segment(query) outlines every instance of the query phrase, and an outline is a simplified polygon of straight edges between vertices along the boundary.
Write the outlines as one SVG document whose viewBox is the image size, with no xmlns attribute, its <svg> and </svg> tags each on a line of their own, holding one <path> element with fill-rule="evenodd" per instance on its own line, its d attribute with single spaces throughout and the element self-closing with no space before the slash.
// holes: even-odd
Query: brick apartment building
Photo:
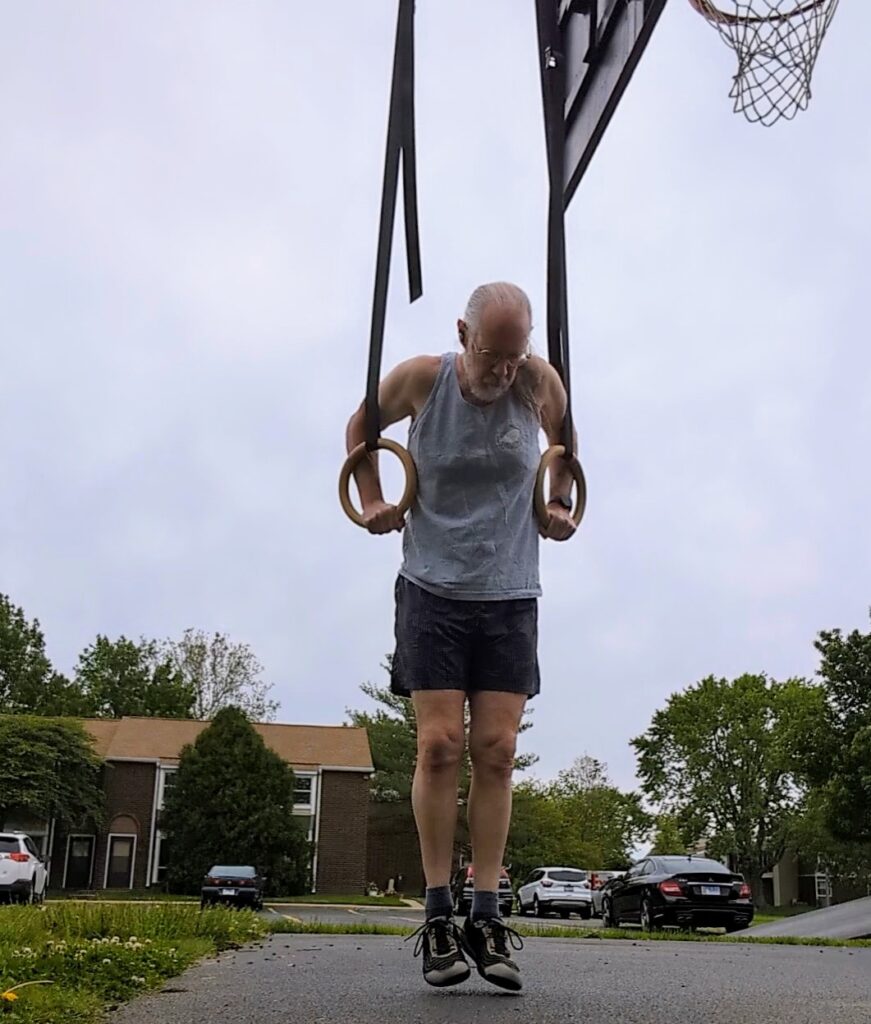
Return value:
<svg viewBox="0 0 871 1024">
<path fill-rule="evenodd" d="M 0 823 L 1 828 L 26 830 L 44 853 L 50 850 L 49 886 L 53 889 L 145 888 L 162 883 L 171 852 L 160 827 L 160 813 L 168 787 L 172 785 L 183 746 L 193 743 L 208 722 L 150 718 L 124 718 L 116 720 L 87 719 L 82 722 L 104 762 L 103 782 L 106 799 L 106 817 L 101 827 L 64 831 L 58 823 L 17 816 Z M 341 726 L 310 726 L 266 723 L 253 725 L 268 746 L 293 768 L 295 776 L 294 814 L 303 820 L 314 849 L 312 891 L 339 893 L 363 893 L 366 884 L 369 778 L 374 769 L 366 729 Z"/>
</svg>

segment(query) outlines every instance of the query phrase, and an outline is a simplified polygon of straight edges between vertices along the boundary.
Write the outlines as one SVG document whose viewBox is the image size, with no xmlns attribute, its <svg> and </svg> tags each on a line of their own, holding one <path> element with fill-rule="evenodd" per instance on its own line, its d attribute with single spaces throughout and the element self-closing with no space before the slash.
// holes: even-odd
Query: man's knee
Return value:
<svg viewBox="0 0 871 1024">
<path fill-rule="evenodd" d="M 442 771 L 455 770 L 459 765 L 463 755 L 464 737 L 461 732 L 456 732 L 448 728 L 430 728 L 418 736 L 418 765 L 428 771 Z"/>
<path fill-rule="evenodd" d="M 470 745 L 470 754 L 473 770 L 504 778 L 510 780 L 514 769 L 516 750 L 516 734 L 512 729 L 507 731 L 490 733 L 482 737 L 476 737 Z"/>
</svg>

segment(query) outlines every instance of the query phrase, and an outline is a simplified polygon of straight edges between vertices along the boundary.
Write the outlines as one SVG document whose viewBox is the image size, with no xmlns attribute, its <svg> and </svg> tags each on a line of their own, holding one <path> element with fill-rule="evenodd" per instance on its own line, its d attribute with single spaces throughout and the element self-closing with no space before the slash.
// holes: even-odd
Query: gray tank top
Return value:
<svg viewBox="0 0 871 1024">
<path fill-rule="evenodd" d="M 437 596 L 465 600 L 503 600 L 540 597 L 538 531 L 533 509 L 533 488 L 540 457 L 538 434 L 540 427 L 536 416 L 511 392 L 488 406 L 476 406 L 463 399 L 456 370 L 456 353 L 443 354 L 437 378 L 425 405 L 410 427 L 408 449 L 418 469 L 418 494 L 404 528 L 402 576 Z"/>
</svg>

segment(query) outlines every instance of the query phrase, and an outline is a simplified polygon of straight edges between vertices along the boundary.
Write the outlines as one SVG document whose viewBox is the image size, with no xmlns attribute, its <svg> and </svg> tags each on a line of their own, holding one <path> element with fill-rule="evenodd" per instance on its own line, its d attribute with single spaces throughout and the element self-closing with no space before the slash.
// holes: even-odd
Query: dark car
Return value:
<svg viewBox="0 0 871 1024">
<path fill-rule="evenodd" d="M 709 859 L 687 856 L 648 857 L 633 865 L 622 878 L 613 878 L 606 883 L 603 893 L 602 912 L 605 927 L 618 927 L 622 924 L 636 924 L 648 932 L 670 924 L 686 928 L 705 927 L 724 927 L 729 933 L 745 928 L 752 922 L 754 911 L 751 889 L 742 876 L 731 871 L 722 864 Z"/>
<path fill-rule="evenodd" d="M 254 910 L 260 910 L 263 906 L 263 886 L 264 880 L 252 866 L 228 866 L 219 865 L 212 867 L 204 879 L 201 891 L 201 907 L 222 903 L 231 905 L 248 907 Z"/>
<path fill-rule="evenodd" d="M 454 903 L 455 913 L 461 916 L 468 915 L 471 909 L 474 889 L 474 864 L 469 864 L 458 871 L 454 876 L 451 888 Z M 513 910 L 514 898 L 511 881 L 506 868 L 502 866 L 498 887 L 498 898 L 500 911 L 503 916 L 510 916 Z"/>
</svg>

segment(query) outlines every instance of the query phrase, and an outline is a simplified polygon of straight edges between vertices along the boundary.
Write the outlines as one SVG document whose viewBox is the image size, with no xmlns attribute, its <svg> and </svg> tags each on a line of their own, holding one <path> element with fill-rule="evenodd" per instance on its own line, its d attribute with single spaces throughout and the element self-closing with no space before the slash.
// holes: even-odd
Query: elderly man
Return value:
<svg viewBox="0 0 871 1024">
<path fill-rule="evenodd" d="M 565 390 L 554 368 L 528 351 L 532 309 L 527 295 L 515 285 L 499 282 L 476 288 L 457 327 L 461 350 L 438 356 L 417 356 L 396 366 L 379 385 L 381 426 L 411 418 L 408 447 L 418 471 L 418 494 L 406 520 L 383 498 L 374 457 L 364 458 L 355 471 L 366 528 L 375 535 L 403 529 L 403 561 L 396 584 L 396 642 L 391 682 L 392 692 L 413 698 L 418 728 L 418 755 L 411 794 L 426 881 L 426 921 L 418 933 L 415 956 L 422 951 L 424 980 L 437 987 L 457 984 L 470 976 L 467 954 L 487 981 L 514 991 L 523 985 L 509 946 L 522 949 L 522 940 L 500 917 L 497 895 L 511 812 L 511 785 L 517 734 L 526 701 L 540 691 L 537 651 L 537 599 L 540 595 L 538 535 L 564 541 L 574 533 L 570 496 L 573 477 L 561 459 L 552 468 L 548 522 L 540 525 L 533 512 L 533 488 L 540 459 L 539 432 L 543 430 L 551 444 L 559 443 L 566 406 Z M 455 925 L 449 884 L 457 816 L 458 771 L 465 743 L 464 712 L 466 699 L 470 710 L 469 748 L 472 770 L 468 817 L 475 869 L 473 907 L 462 928 Z M 347 445 L 350 452 L 366 437 L 363 405 L 347 424 Z"/>
</svg>

